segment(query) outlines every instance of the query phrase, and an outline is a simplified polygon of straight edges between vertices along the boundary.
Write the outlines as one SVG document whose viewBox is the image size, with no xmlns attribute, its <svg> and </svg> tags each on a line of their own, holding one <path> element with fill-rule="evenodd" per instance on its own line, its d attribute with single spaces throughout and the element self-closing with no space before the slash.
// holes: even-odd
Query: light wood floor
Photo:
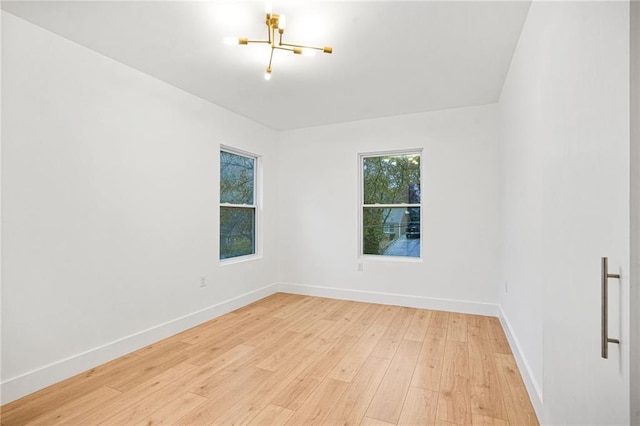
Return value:
<svg viewBox="0 0 640 426">
<path fill-rule="evenodd" d="M 96 368 L 2 407 L 1 425 L 138 425 L 275 424 L 456 425 L 538 425 L 537 420 L 517 367 L 500 324 L 496 318 L 336 300 L 279 293 Z"/>
</svg>

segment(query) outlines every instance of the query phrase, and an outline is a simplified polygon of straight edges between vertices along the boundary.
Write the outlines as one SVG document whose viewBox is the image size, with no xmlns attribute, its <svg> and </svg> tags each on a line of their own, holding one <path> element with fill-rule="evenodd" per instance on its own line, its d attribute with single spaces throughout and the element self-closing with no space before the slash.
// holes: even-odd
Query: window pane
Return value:
<svg viewBox="0 0 640 426">
<path fill-rule="evenodd" d="M 364 207 L 363 212 L 363 254 L 394 256 L 420 257 L 420 208 L 382 208 Z"/>
<path fill-rule="evenodd" d="M 254 205 L 254 171 L 255 159 L 242 156 L 223 151 L 220 151 L 220 202 L 223 203 Z"/>
<path fill-rule="evenodd" d="M 255 253 L 255 209 L 250 208 L 224 207 L 220 206 L 220 259 L 223 259 L 247 255 Z"/>
<path fill-rule="evenodd" d="M 420 154 L 409 154 L 407 155 L 393 155 L 374 157 L 364 157 L 363 162 L 363 187 L 364 204 L 397 204 L 401 203 L 414 204 L 420 203 Z"/>
</svg>

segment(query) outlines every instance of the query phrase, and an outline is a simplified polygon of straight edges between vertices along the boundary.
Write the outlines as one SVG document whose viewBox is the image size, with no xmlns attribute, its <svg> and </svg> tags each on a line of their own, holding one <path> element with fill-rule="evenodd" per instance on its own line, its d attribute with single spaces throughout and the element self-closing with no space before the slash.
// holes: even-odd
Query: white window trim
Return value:
<svg viewBox="0 0 640 426">
<path fill-rule="evenodd" d="M 359 153 L 358 156 L 358 208 L 357 257 L 358 261 L 406 262 L 411 263 L 422 263 L 424 255 L 424 244 L 423 239 L 424 223 L 423 219 L 424 211 L 424 199 L 422 195 L 422 191 L 424 187 L 424 163 L 423 148 L 380 151 Z M 364 254 L 363 239 L 363 211 L 366 206 L 370 207 L 373 206 L 382 208 L 389 207 L 420 207 L 420 257 L 378 255 Z M 419 204 L 408 204 L 404 203 L 396 204 L 384 204 L 364 205 L 363 162 L 365 158 L 393 155 L 409 155 L 416 154 L 420 156 L 420 183 L 421 195 Z"/>
<path fill-rule="evenodd" d="M 218 259 L 221 266 L 235 264 L 263 258 L 262 231 L 262 183 L 263 179 L 262 166 L 262 156 L 254 153 L 226 145 L 221 144 L 218 151 L 218 160 L 220 151 L 254 159 L 254 195 L 253 204 L 250 205 L 242 204 L 220 203 L 220 193 L 218 196 L 218 220 L 220 220 L 220 207 L 228 207 L 251 208 L 255 208 L 255 240 L 254 244 L 255 248 L 255 252 L 251 254 L 223 259 L 220 259 L 220 223 L 218 223 Z M 220 163 L 218 166 L 218 176 L 220 173 Z"/>
</svg>

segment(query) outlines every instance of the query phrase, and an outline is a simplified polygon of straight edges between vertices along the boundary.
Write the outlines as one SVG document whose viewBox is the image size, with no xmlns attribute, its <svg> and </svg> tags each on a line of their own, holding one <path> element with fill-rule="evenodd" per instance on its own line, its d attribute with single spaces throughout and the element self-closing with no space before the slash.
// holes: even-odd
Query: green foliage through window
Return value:
<svg viewBox="0 0 640 426">
<path fill-rule="evenodd" d="M 373 156 L 362 157 L 362 246 L 363 254 L 393 256 L 420 257 L 421 218 L 420 165 L 420 153 L 415 153 Z"/>
<path fill-rule="evenodd" d="M 256 158 L 221 150 L 220 158 L 220 259 L 226 259 L 241 256 L 256 254 L 256 205 L 255 201 L 256 163 Z"/>
</svg>

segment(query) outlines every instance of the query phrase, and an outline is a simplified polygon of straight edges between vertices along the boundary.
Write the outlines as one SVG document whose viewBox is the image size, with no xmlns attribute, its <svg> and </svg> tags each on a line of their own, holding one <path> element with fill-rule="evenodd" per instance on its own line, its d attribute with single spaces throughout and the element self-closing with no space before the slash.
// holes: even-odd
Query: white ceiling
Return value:
<svg viewBox="0 0 640 426">
<path fill-rule="evenodd" d="M 442 2 L 273 0 L 273 12 L 287 14 L 287 42 L 334 47 L 333 55 L 320 54 L 311 58 L 275 51 L 272 80 L 266 82 L 263 77 L 270 50 L 265 45 L 229 46 L 222 43 L 223 37 L 231 35 L 262 39 L 266 34 L 263 1 L 222 1 L 43 1 L 2 1 L 2 9 L 202 98 L 275 129 L 289 129 L 371 118 L 484 104 L 497 101 L 529 7 L 530 1 L 500 1 Z"/>
</svg>

